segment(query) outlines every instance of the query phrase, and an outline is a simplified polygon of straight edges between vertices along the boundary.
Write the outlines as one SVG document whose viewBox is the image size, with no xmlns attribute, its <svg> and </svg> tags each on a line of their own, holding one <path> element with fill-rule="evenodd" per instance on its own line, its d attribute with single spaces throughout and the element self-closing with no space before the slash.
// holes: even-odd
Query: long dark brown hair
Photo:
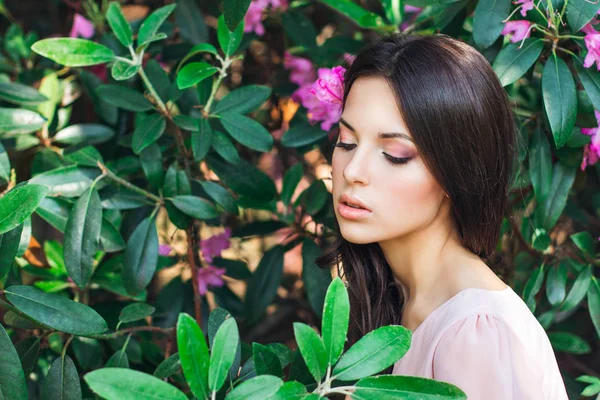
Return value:
<svg viewBox="0 0 600 400">
<path fill-rule="evenodd" d="M 517 128 L 507 95 L 490 64 L 479 52 L 467 44 L 443 34 L 424 36 L 416 35 L 392 34 L 365 48 L 358 54 L 345 74 L 344 91 L 344 103 L 353 84 L 359 77 L 378 76 L 385 78 L 396 95 L 397 105 L 424 163 L 451 200 L 452 223 L 459 234 L 464 247 L 485 260 L 492 255 L 497 245 L 509 191 L 517 169 Z M 402 290 L 395 281 L 390 268 L 378 243 L 358 244 L 349 242 L 342 237 L 336 220 L 336 236 L 330 247 L 316 261 L 321 268 L 337 265 L 339 275 L 347 281 L 351 310 L 347 348 L 367 333 L 379 327 L 387 325 L 399 325 L 402 318 Z M 384 373 L 392 372 L 390 366 Z"/>
</svg>

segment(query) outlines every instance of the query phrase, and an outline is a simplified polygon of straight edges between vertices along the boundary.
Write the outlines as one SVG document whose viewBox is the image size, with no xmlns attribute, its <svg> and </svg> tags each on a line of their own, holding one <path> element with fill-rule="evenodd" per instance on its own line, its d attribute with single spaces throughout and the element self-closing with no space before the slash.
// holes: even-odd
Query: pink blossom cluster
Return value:
<svg viewBox="0 0 600 400">
<path fill-rule="evenodd" d="M 584 153 L 581 165 L 581 170 L 584 170 L 588 165 L 592 165 L 596 163 L 600 158 L 600 111 L 594 109 L 594 113 L 599 127 L 593 128 L 581 128 L 581 133 L 591 136 L 591 143 L 587 144 L 584 148 Z"/>
<path fill-rule="evenodd" d="M 290 80 L 300 86 L 292 95 L 292 99 L 300 103 L 307 109 L 310 123 L 321 121 L 321 129 L 329 131 L 334 123 L 339 122 L 344 90 L 344 74 L 346 70 L 343 66 L 337 66 L 333 68 L 319 68 L 316 74 L 312 65 L 308 59 L 300 57 L 296 57 L 286 52 L 284 55 L 284 65 L 290 72 Z M 352 62 L 352 56 L 348 56 L 347 61 Z M 316 75 L 319 76 L 315 81 Z"/>
<path fill-rule="evenodd" d="M 92 37 L 95 33 L 94 26 L 88 19 L 79 14 L 75 14 L 74 17 L 72 28 L 70 32 L 69 37 L 75 38 L 79 37 L 88 38 Z"/>
<path fill-rule="evenodd" d="M 286 10 L 288 6 L 287 0 L 253 0 L 250 5 L 244 19 L 244 32 L 248 33 L 250 32 L 254 32 L 259 36 L 264 35 L 265 29 L 262 23 L 264 11 L 271 5 L 271 9 L 278 9 L 282 11 Z"/>
</svg>

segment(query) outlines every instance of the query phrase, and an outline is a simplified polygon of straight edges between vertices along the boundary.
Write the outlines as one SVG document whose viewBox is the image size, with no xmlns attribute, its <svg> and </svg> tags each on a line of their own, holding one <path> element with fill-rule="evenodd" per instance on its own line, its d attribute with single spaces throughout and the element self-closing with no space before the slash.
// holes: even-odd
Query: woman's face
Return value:
<svg viewBox="0 0 600 400">
<path fill-rule="evenodd" d="M 392 91 L 385 79 L 381 77 L 361 77 L 354 82 L 348 95 L 340 123 L 340 132 L 332 158 L 332 189 L 335 213 L 343 237 L 350 242 L 360 244 L 379 242 L 396 239 L 428 226 L 440 214 L 441 206 L 445 198 L 445 193 L 423 163 L 398 108 Z M 354 196 L 367 207 L 369 211 L 350 209 L 340 201 L 343 194 Z"/>
</svg>

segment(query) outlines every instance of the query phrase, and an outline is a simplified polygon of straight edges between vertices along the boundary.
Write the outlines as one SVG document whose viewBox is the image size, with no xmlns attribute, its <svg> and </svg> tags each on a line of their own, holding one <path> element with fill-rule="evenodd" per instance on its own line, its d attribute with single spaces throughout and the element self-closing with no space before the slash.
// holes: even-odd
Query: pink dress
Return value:
<svg viewBox="0 0 600 400">
<path fill-rule="evenodd" d="M 523 301 L 510 286 L 502 290 L 490 290 L 475 288 L 464 289 L 429 314 L 413 333 L 411 346 L 405 356 L 394 364 L 393 374 L 425 377 L 451 383 L 462 389 L 470 400 L 568 400 L 565 388 L 552 347 L 545 331 Z"/>
</svg>

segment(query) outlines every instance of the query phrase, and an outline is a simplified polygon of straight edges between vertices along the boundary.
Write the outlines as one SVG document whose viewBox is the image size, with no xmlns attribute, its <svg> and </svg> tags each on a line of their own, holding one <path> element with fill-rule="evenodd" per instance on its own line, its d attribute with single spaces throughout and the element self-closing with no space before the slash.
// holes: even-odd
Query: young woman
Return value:
<svg viewBox="0 0 600 400">
<path fill-rule="evenodd" d="M 346 74 L 340 129 L 332 156 L 332 189 L 336 223 L 340 234 L 332 250 L 317 261 L 321 266 L 341 264 L 340 274 L 347 282 L 351 304 L 351 316 L 348 346 L 373 329 L 386 325 L 402 325 L 413 332 L 411 347 L 405 357 L 383 372 L 431 378 L 455 384 L 465 392 L 469 399 L 486 400 L 567 399 L 565 387 L 549 340 L 544 330 L 519 296 L 484 263 L 497 246 L 501 224 L 506 211 L 508 193 L 517 168 L 517 131 L 507 96 L 489 63 L 478 51 L 464 43 L 444 35 L 422 36 L 395 34 L 365 48 L 355 59 Z"/>
</svg>

